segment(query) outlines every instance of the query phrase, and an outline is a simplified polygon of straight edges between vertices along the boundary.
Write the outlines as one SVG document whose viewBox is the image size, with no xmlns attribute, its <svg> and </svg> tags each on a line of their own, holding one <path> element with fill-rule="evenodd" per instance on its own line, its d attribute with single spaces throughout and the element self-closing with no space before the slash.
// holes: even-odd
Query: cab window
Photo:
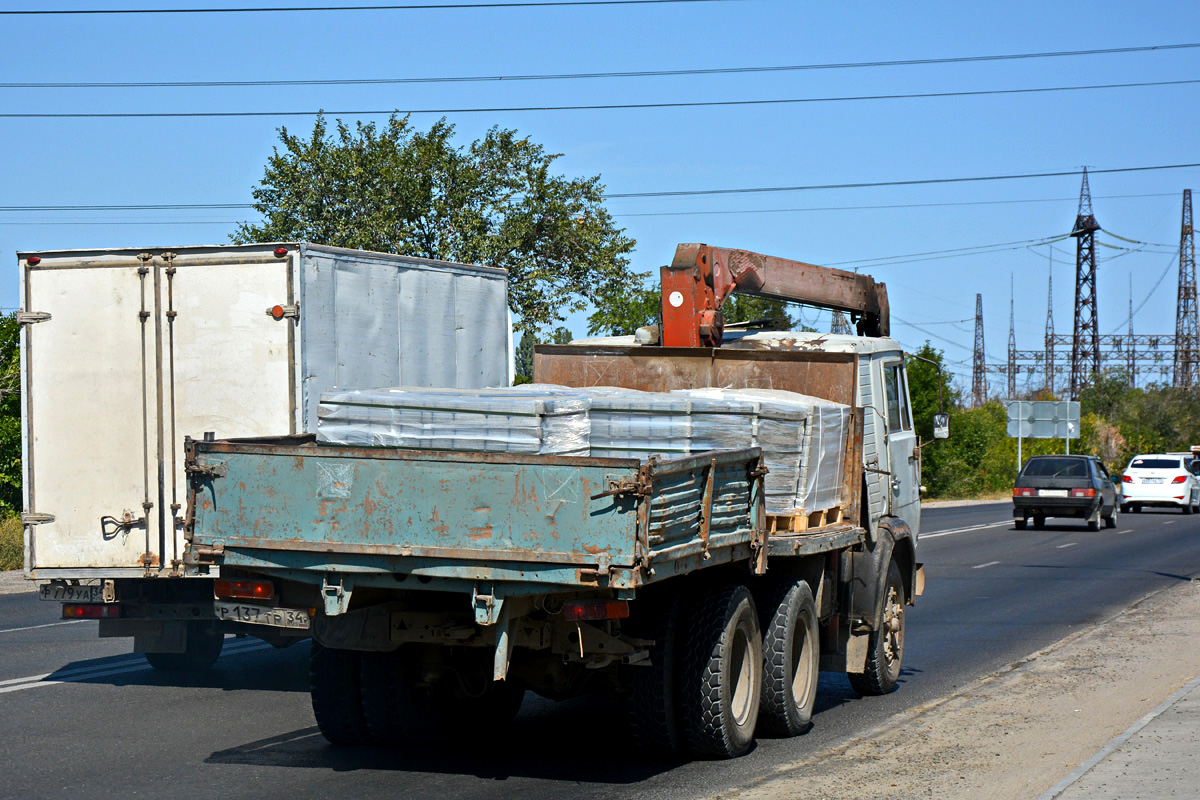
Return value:
<svg viewBox="0 0 1200 800">
<path fill-rule="evenodd" d="M 884 376 L 887 424 L 889 433 L 894 432 L 912 430 L 911 419 L 901 362 L 892 362 L 884 365 Z"/>
</svg>

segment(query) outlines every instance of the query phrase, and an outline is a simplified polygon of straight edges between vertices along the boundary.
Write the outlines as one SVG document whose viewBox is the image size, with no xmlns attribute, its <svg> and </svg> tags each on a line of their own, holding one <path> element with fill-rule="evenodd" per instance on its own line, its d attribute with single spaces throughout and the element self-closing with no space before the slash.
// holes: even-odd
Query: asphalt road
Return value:
<svg viewBox="0 0 1200 800">
<path fill-rule="evenodd" d="M 502 734 L 464 724 L 465 735 L 454 747 L 403 751 L 332 748 L 316 731 L 307 694 L 307 644 L 277 651 L 256 642 L 230 640 L 215 669 L 199 678 L 181 678 L 150 670 L 125 640 L 98 640 L 94 623 L 59 621 L 58 604 L 39 602 L 31 592 L 0 596 L 0 798 L 161 797 L 180 792 L 226 800 L 329 795 L 362 798 L 498 797 L 579 798 L 622 796 L 666 798 L 709 796 L 885 722 L 895 711 L 934 699 L 1114 613 L 1153 592 L 1200 574 L 1200 517 L 1165 512 L 1122 515 L 1118 527 L 1091 534 L 1079 522 L 1050 523 L 1044 531 L 1013 529 L 1008 503 L 926 509 L 919 553 L 928 575 L 926 594 L 909 610 L 904 673 L 899 691 L 881 698 L 857 699 L 842 676 L 823 674 L 813 731 L 792 740 L 761 740 L 752 753 L 736 761 L 679 763 L 646 760 L 625 744 L 619 708 L 599 696 L 557 704 L 529 695 L 513 729 Z"/>
</svg>

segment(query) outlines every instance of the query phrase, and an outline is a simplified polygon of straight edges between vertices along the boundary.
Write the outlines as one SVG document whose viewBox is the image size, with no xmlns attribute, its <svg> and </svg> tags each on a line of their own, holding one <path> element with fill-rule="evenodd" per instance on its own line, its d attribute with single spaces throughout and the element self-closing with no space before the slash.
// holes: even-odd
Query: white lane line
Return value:
<svg viewBox="0 0 1200 800">
<path fill-rule="evenodd" d="M 1068 543 L 1061 545 L 1057 546 L 1057 549 L 1062 549 L 1074 546 L 1078 543 L 1074 542 L 1070 542 L 1072 543 Z"/>
<path fill-rule="evenodd" d="M 0 681 L 0 694 L 47 686 L 86 681 L 97 678 L 153 669 L 140 655 L 102 665 L 73 669 Z M 270 648 L 266 643 L 255 640 L 248 642 L 235 642 L 224 648 L 222 656 Z"/>
<path fill-rule="evenodd" d="M 1124 529 L 1126 530 L 1121 530 L 1117 532 L 1118 536 L 1120 534 L 1124 534 L 1129 533 L 1133 531 L 1133 529 Z"/>
<path fill-rule="evenodd" d="M 981 564 L 973 566 L 972 569 L 979 569 L 999 564 L 1002 562 L 998 561 L 992 561 Z"/>
<path fill-rule="evenodd" d="M 919 539 L 926 539 L 937 538 L 943 536 L 1007 526 L 1013 524 L 1011 519 L 999 522 L 982 524 L 953 529 L 944 530 L 931 533 L 924 533 L 920 534 Z"/>
<path fill-rule="evenodd" d="M 17 632 L 57 626 L 75 624 L 83 622 L 93 622 L 96 620 L 76 619 L 24 627 L 0 629 L 0 633 Z"/>
<path fill-rule="evenodd" d="M 1168 521 L 1163 521 L 1162 524 L 1165 525 L 1174 524 L 1176 520 L 1166 520 Z"/>
</svg>

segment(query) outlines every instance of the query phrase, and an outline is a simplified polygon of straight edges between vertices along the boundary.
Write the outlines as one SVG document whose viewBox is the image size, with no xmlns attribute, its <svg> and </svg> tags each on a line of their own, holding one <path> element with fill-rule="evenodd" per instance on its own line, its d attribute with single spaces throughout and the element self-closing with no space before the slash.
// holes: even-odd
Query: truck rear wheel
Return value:
<svg viewBox="0 0 1200 800">
<path fill-rule="evenodd" d="M 846 674 L 855 692 L 862 696 L 882 695 L 891 692 L 896 686 L 900 675 L 904 641 L 904 591 L 902 578 L 898 565 L 893 560 L 888 567 L 887 580 L 881 600 L 879 629 L 869 634 L 868 653 L 864 672 L 860 674 L 852 673 Z"/>
<path fill-rule="evenodd" d="M 678 630 L 681 605 L 677 594 L 673 594 L 668 600 L 647 610 L 645 628 L 632 628 L 634 635 L 654 639 L 655 645 L 650 648 L 650 665 L 633 665 L 627 668 L 626 715 L 633 743 L 639 750 L 672 755 L 683 752 L 683 740 L 677 695 L 677 656 L 679 645 Z"/>
<path fill-rule="evenodd" d="M 425 744 L 448 741 L 461 729 L 476 728 L 494 731 L 509 724 L 519 711 L 525 692 L 522 685 L 514 681 L 493 681 L 489 670 L 485 673 L 482 660 L 452 659 L 448 669 L 435 658 L 426 663 L 422 661 L 422 647 L 409 645 L 394 651 L 363 653 L 361 671 L 363 709 L 367 728 L 375 741 L 385 744 Z"/>
<path fill-rule="evenodd" d="M 745 754 L 752 746 L 760 702 L 762 678 L 762 642 L 755 604 L 749 591 L 744 585 L 736 584 L 718 588 L 698 596 L 691 605 L 681 652 L 680 695 L 683 725 L 687 743 L 692 752 L 703 757 L 730 758 Z"/>
<path fill-rule="evenodd" d="M 335 745 L 360 745 L 372 741 L 364 717 L 360 678 L 360 652 L 324 647 L 314 640 L 311 644 L 310 675 L 310 690 L 312 706 L 318 727 L 327 740 Z"/>
<path fill-rule="evenodd" d="M 147 661 L 155 670 L 166 671 L 203 671 L 211 668 L 218 658 L 223 648 L 224 634 L 213 630 L 203 622 L 186 622 L 186 650 L 180 653 L 149 652 L 144 654 Z"/>
<path fill-rule="evenodd" d="M 772 604 L 763 612 L 773 612 L 771 617 L 765 620 L 763 641 L 764 665 L 759 723 L 766 732 L 781 736 L 795 736 L 806 732 L 811 726 L 811 719 L 815 703 L 819 670 L 819 640 L 816 605 L 809 585 L 803 580 L 783 583 L 775 590 Z"/>
</svg>

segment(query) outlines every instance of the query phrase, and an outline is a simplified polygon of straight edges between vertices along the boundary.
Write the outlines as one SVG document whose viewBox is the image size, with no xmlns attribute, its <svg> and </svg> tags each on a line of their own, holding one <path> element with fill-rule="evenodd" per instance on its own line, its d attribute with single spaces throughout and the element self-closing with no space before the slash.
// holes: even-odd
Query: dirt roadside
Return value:
<svg viewBox="0 0 1200 800">
<path fill-rule="evenodd" d="M 1036 798 L 1200 673 L 1200 582 L 1186 582 L 1154 595 L 1098 625 L 1079 632 L 948 697 L 903 712 L 878 729 L 797 762 L 781 765 L 771 774 L 743 789 L 718 796 L 726 800 L 774 800 L 801 796 L 815 798 Z"/>
<path fill-rule="evenodd" d="M 37 585 L 35 582 L 26 580 L 21 570 L 15 570 L 11 571 L 0 571 L 0 594 L 5 594 L 25 592 L 37 592 Z"/>
</svg>

